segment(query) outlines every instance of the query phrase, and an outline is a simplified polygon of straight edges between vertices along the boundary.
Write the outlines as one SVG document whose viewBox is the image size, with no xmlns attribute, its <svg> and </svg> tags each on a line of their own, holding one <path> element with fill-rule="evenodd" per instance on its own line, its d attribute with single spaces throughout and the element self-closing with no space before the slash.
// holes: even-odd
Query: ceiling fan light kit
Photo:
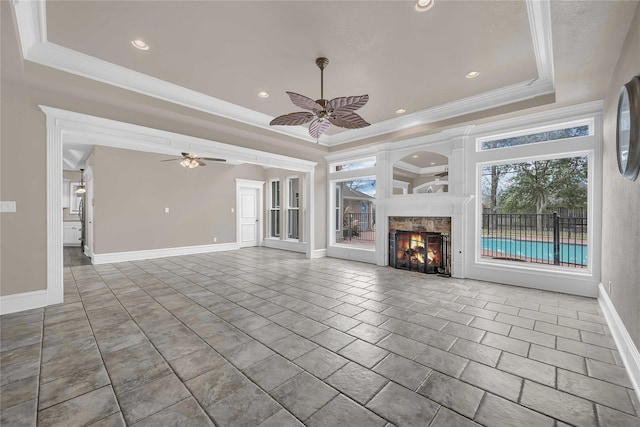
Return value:
<svg viewBox="0 0 640 427">
<path fill-rule="evenodd" d="M 224 163 L 227 160 L 219 158 L 215 158 L 201 157 L 195 154 L 191 153 L 181 152 L 182 157 L 175 158 L 171 159 L 161 160 L 161 162 L 180 160 L 179 164 L 186 168 L 195 168 L 199 166 L 204 166 L 207 164 L 202 161 L 205 160 Z"/>
<path fill-rule="evenodd" d="M 353 112 L 366 104 L 369 99 L 368 95 L 340 97 L 329 100 L 324 99 L 323 72 L 329 62 L 328 58 L 321 57 L 316 59 L 316 64 L 321 72 L 321 99 L 315 100 L 293 92 L 286 92 L 295 106 L 311 111 L 295 112 L 276 117 L 271 121 L 269 125 L 280 125 L 295 126 L 309 123 L 309 134 L 317 140 L 332 125 L 348 129 L 362 128 L 371 125 L 355 112 Z"/>
</svg>

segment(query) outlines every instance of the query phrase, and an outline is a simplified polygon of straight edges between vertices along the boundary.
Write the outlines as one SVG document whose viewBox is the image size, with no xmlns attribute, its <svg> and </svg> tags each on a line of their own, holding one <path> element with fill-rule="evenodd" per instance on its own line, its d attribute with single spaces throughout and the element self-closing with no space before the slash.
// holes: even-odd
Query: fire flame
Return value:
<svg viewBox="0 0 640 427">
<path fill-rule="evenodd" d="M 398 248 L 398 258 L 407 260 L 421 264 L 425 263 L 425 243 L 423 235 L 416 233 L 412 233 L 404 246 Z M 427 264 L 440 264 L 440 247 L 439 243 L 432 243 L 428 245 L 426 252 Z"/>
</svg>

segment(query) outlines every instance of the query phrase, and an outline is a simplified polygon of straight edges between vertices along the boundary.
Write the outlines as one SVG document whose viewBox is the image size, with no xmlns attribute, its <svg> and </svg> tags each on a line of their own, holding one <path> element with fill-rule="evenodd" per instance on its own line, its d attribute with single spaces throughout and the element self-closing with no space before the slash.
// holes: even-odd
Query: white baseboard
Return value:
<svg viewBox="0 0 640 427">
<path fill-rule="evenodd" d="M 311 250 L 311 254 L 310 258 L 313 259 L 319 258 L 323 258 L 327 256 L 327 249 L 317 249 L 312 251 Z"/>
<path fill-rule="evenodd" d="M 640 354 L 617 312 L 602 283 L 598 286 L 599 291 L 598 300 L 600 306 L 607 321 L 609 327 L 633 386 L 639 399 L 640 399 Z"/>
<path fill-rule="evenodd" d="M 376 264 L 376 252 L 372 250 L 367 250 L 350 247 L 346 245 L 342 246 L 334 245 L 336 246 L 330 246 L 327 250 L 327 256 L 337 258 L 368 263 Z"/>
<path fill-rule="evenodd" d="M 123 262 L 150 259 L 178 256 L 213 252 L 235 250 L 240 248 L 237 242 L 231 243 L 203 245 L 185 247 L 167 248 L 147 250 L 122 252 L 101 254 L 93 253 L 92 263 L 95 265 L 101 264 Z"/>
<path fill-rule="evenodd" d="M 287 240 L 271 239 L 264 239 L 262 242 L 262 246 L 270 248 L 285 250 L 296 252 L 305 253 L 307 248 L 307 243 L 303 242 Z"/>
<path fill-rule="evenodd" d="M 43 307 L 47 305 L 47 290 L 41 290 L 3 296 L 0 296 L 0 315 L 8 314 L 31 309 Z"/>
</svg>

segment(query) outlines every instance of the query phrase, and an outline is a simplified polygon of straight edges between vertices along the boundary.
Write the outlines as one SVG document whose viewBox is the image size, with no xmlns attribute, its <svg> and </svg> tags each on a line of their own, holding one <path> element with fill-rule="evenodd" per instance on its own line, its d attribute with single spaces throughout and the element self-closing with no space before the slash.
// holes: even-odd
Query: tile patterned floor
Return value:
<svg viewBox="0 0 640 427">
<path fill-rule="evenodd" d="M 302 255 L 263 248 L 249 248 L 236 251 L 96 266 L 78 265 L 65 268 L 65 303 L 1 317 L 1 426 L 118 426 L 125 425 L 148 426 L 392 426 L 639 426 L 640 407 L 596 300 L 469 280 L 450 279 L 334 259 L 306 260 Z"/>
</svg>

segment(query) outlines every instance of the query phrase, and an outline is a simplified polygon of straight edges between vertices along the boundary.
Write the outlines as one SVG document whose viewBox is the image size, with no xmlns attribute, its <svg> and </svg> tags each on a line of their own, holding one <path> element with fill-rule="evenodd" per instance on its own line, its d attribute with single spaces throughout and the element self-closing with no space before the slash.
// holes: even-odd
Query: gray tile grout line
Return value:
<svg viewBox="0 0 640 427">
<path fill-rule="evenodd" d="M 336 389 L 329 384 L 326 383 L 323 379 L 319 378 L 312 373 L 308 371 L 296 364 L 303 372 L 308 374 L 312 376 L 320 381 L 338 392 L 338 395 L 343 395 L 350 400 L 354 401 L 347 395 L 346 395 L 339 390 Z M 252 338 L 252 339 L 256 339 L 252 337 L 245 332 L 241 330 L 234 325 L 224 319 L 220 318 L 231 326 L 237 329 L 242 333 Z M 383 415 L 378 414 L 365 406 L 366 405 L 361 405 L 357 402 L 355 403 L 370 411 L 374 413 L 379 416 L 387 422 L 389 422 L 389 420 L 388 420 L 382 416 Z M 236 366 L 231 362 L 227 360 L 224 356 L 221 355 L 225 360 L 237 369 L 238 369 L 241 374 L 246 377 L 246 376 L 242 370 Z M 249 381 L 250 381 L 260 388 L 262 390 L 273 399 L 275 400 L 268 391 L 265 390 L 261 388 L 258 384 L 254 383 L 251 379 L 247 377 Z M 279 325 L 280 326 L 290 331 L 294 334 L 299 336 L 304 339 L 308 339 L 305 337 L 301 336 L 287 328 L 285 326 Z M 345 358 L 351 362 L 358 364 L 360 366 L 361 366 L 366 369 L 370 369 L 366 367 L 355 361 L 348 358 Z M 377 393 L 372 396 L 368 401 L 369 401 L 375 397 L 375 395 L 381 391 L 387 383 L 384 386 L 379 389 Z M 347 365 L 345 364 L 339 368 L 331 374 L 329 376 L 333 375 L 336 372 L 341 369 L 343 369 L 341 368 Z M 313 350 L 310 350 L 299 356 L 297 357 L 301 357 Z M 335 399 L 338 396 L 336 396 L 324 405 L 323 406 L 323 407 L 331 401 Z M 296 377 L 294 375 L 294 377 L 284 382 L 286 383 Z M 394 382 L 388 378 L 384 377 L 390 382 Z M 194 283 L 195 285 L 199 286 L 203 287 L 202 286 L 195 283 Z M 314 414 L 319 410 L 322 408 L 319 408 L 318 410 L 314 412 Z M 294 361 L 290 361 L 290 362 L 295 364 L 295 362 Z M 343 348 L 350 344 L 348 344 L 342 347 Z M 327 351 L 328 350 L 333 352 L 332 350 L 331 350 L 327 348 Z M 289 412 L 286 408 L 283 407 L 283 409 L 287 410 Z M 311 418 L 312 414 L 307 419 Z M 296 415 L 292 414 L 291 415 L 295 417 L 295 416 Z M 279 354 L 277 351 L 274 353 Z M 300 373 L 296 375 L 296 376 L 300 375 Z M 405 387 L 399 384 L 397 384 L 403 387 Z M 439 405 L 437 402 L 433 402 L 435 403 Z M 212 314 L 213 314 L 215 315 L 216 314 L 212 312 Z M 324 348 L 326 348 L 327 347 L 321 346 Z M 257 314 L 257 313 L 252 312 L 252 313 Z M 173 313 L 171 313 L 174 317 Z M 188 327 L 186 324 L 184 325 Z M 284 358 L 288 360 L 286 357 Z M 280 402 L 278 402 L 281 406 Z M 206 310 L 206 307 L 202 307 L 205 308 Z M 299 418 L 296 417 L 298 420 Z M 214 349 L 213 349 L 214 351 L 216 350 Z M 338 352 L 334 352 L 335 353 L 337 353 Z M 386 355 L 385 359 L 387 357 Z M 189 279 L 184 279 L 187 280 Z M 169 286 L 171 285 L 166 285 Z M 209 345 L 208 342 L 207 344 Z M 269 348 L 268 345 L 267 347 Z M 270 349 L 273 351 L 271 348 Z M 183 293 L 182 295 L 184 295 Z M 188 296 L 187 298 L 189 298 Z M 249 311 L 251 311 L 250 309 Z M 180 320 L 179 318 L 178 320 Z M 258 363 L 257 361 L 256 363 Z M 281 383 L 280 385 L 282 385 Z M 164 309 L 164 306 L 163 307 Z M 166 311 L 166 308 L 165 309 Z"/>
<path fill-rule="evenodd" d="M 124 418 L 117 395 L 113 388 L 113 384 L 100 350 L 98 345 L 91 325 L 81 296 L 78 290 L 78 296 L 80 300 L 85 317 L 91 331 L 91 337 L 93 340 L 100 355 L 101 361 L 106 373 L 109 378 L 109 384 L 88 391 L 59 402 L 41 410 L 39 409 L 40 391 L 40 377 L 38 384 L 38 394 L 36 410 L 36 421 L 38 419 L 40 412 L 56 406 L 78 397 L 85 395 L 92 392 L 106 387 L 110 387 L 114 395 L 119 410 L 124 420 Z M 99 420 L 95 420 L 94 422 L 98 422 L 119 412 L 114 412 Z M 46 316 L 46 307 L 44 307 L 43 320 L 43 330 Z M 43 351 L 42 350 L 40 359 L 41 361 L 39 368 L 41 372 Z M 75 288 L 77 288 L 76 279 L 75 276 L 73 279 Z M 43 335 L 42 343 L 44 343 L 44 330 Z"/>
<path fill-rule="evenodd" d="M 521 390 L 520 390 L 520 396 L 518 397 L 518 401 L 515 403 L 518 404 L 518 402 L 520 401 L 520 398 L 524 387 L 524 380 L 525 380 L 525 378 L 521 377 Z M 498 349 L 501 350 L 500 356 L 499 359 L 502 357 L 502 354 L 505 351 L 501 349 Z M 554 389 L 558 390 L 558 391 L 561 391 L 564 392 L 564 391 L 557 389 L 557 380 L 556 380 L 556 387 L 554 387 Z M 485 393 L 490 393 L 487 391 L 486 390 L 483 390 Z M 455 412 L 453 409 L 450 408 L 446 408 Z M 375 397 L 375 395 L 370 398 L 369 400 L 373 399 L 373 397 Z M 430 369 L 435 370 L 433 368 L 429 367 Z M 557 375 L 557 369 L 554 370 L 556 371 L 556 375 Z M 394 381 L 387 378 L 389 380 L 392 382 Z M 464 382 L 464 381 L 460 380 L 460 379 L 457 380 Z M 581 399 L 582 397 L 579 396 L 576 396 L 576 397 L 580 397 Z M 456 341 L 459 337 L 456 337 Z M 381 361 L 376 364 L 377 367 L 377 364 L 379 364 Z M 497 364 L 495 369 L 499 369 L 497 368 Z M 439 406 L 440 404 L 438 404 L 437 402 L 434 403 L 438 404 Z M 241 330 L 241 332 L 243 332 L 244 333 L 244 331 Z M 533 382 L 537 382 L 537 381 L 534 381 L 532 380 Z M 405 387 L 399 384 L 400 386 Z M 484 331 L 486 335 L 486 331 Z M 401 357 L 405 357 L 400 355 Z M 357 363 L 357 362 L 354 361 L 353 362 Z M 448 375 L 443 373 L 444 375 Z M 427 376 L 427 378 L 431 375 Z M 571 394 L 571 393 L 567 393 L 567 394 Z M 535 412 L 539 412 L 534 410 Z M 285 327 L 287 330 L 288 328 Z M 548 415 L 545 414 L 547 417 Z M 257 314 L 257 313 L 254 313 L 254 314 Z M 293 333 L 296 333 L 292 331 Z M 526 341 L 523 341 L 523 342 L 526 342 Z M 529 346 L 529 349 L 530 349 L 530 346 Z M 394 352 L 395 354 L 398 354 Z M 498 360 L 498 363 L 499 363 L 499 360 Z M 543 363 L 543 362 L 540 362 L 540 363 Z M 552 366 L 552 365 L 549 365 L 549 366 Z M 314 375 L 310 373 L 309 374 Z M 323 380 L 320 380 L 324 382 Z M 251 311 L 250 309 L 249 311 Z M 402 320 L 401 318 L 400 320 Z M 401 336 L 402 334 L 400 334 Z M 554 336 L 554 338 L 556 337 Z M 529 352 L 530 350 L 528 350 Z M 468 363 L 466 365 L 468 365 Z M 529 408 L 530 410 L 531 408 Z M 302 337 L 305 338 L 305 337 Z M 556 368 L 556 367 L 553 367 Z M 462 414 L 459 414 L 462 415 Z M 426 379 L 425 380 L 426 381 Z M 529 343 L 530 344 L 530 343 Z M 366 367 L 365 367 L 366 368 Z M 368 369 L 368 368 L 367 369 Z M 339 391 L 339 390 L 338 390 Z M 565 392 L 566 393 L 566 392 Z M 584 398 L 583 398 L 584 399 Z M 430 399 L 429 399 L 430 400 Z"/>
<path fill-rule="evenodd" d="M 75 275 L 71 269 L 71 274 L 73 275 L 74 281 L 82 307 L 87 322 L 91 331 L 92 337 L 97 349 L 101 359 L 103 367 L 109 379 L 109 386 L 112 392 L 118 406 L 119 412 L 123 420 L 126 422 L 122 408 L 120 404 L 120 400 L 118 395 L 115 390 L 111 376 L 104 360 L 103 354 L 97 341 L 93 327 L 86 309 L 82 295 L 78 287 L 77 282 Z M 102 278 L 99 278 L 102 282 L 109 291 L 115 297 L 111 290 L 106 284 Z M 110 414 L 103 418 L 104 419 L 114 414 Z M 94 391 L 98 388 L 90 391 L 84 394 Z M 97 273 L 99 277 L 99 273 L 95 272 Z"/>
<path fill-rule="evenodd" d="M 173 288 L 173 287 L 165 282 L 163 282 L 164 285 L 169 287 L 170 288 L 174 291 L 186 297 L 187 298 L 191 299 L 192 298 L 185 296 L 187 295 L 182 294 L 182 292 Z M 163 307 L 163 309 L 170 313 L 174 318 L 175 316 L 172 312 L 167 309 L 153 297 L 151 296 L 145 291 L 145 293 L 146 293 Z M 242 330 L 241 330 L 234 325 L 227 321 L 223 319 L 221 320 L 226 321 L 224 322 L 228 323 L 233 327 L 240 330 L 240 332 L 246 335 L 248 334 Z M 215 292 L 203 287 L 203 286 L 193 282 L 190 283 L 196 284 L 195 285 L 208 290 L 209 291 L 215 293 Z M 223 298 L 234 303 L 236 302 L 227 299 L 226 297 L 222 296 L 221 297 Z M 250 294 L 250 292 L 247 292 L 241 289 L 240 288 L 239 292 L 245 292 Z M 178 277 L 181 277 L 185 280 L 187 280 L 191 281 L 189 279 L 185 279 L 184 277 L 180 276 Z M 580 355 L 583 359 L 587 360 L 586 359 L 585 357 Z M 145 271 L 146 274 L 149 274 L 154 275 L 151 273 L 149 273 Z M 257 286 L 266 287 L 266 286 L 261 285 L 257 285 Z M 556 377 L 557 375 L 557 367 L 553 367 L 556 368 Z M 204 307 L 207 311 L 211 311 L 205 307 Z M 183 324 L 185 323 L 178 319 L 178 320 Z M 164 269 L 167 270 L 164 267 L 159 267 Z M 163 355 L 158 351 L 160 353 L 161 357 Z M 86 314 L 86 309 L 85 311 L 85 316 Z M 257 314 L 257 313 L 252 312 L 252 313 Z M 226 285 L 224 286 L 228 286 L 230 285 Z M 186 324 L 184 325 L 188 327 Z M 146 334 L 145 332 L 145 336 L 146 338 Z M 44 341 L 44 337 L 43 335 L 43 339 Z M 138 268 L 140 267 L 135 266 Z M 126 273 L 122 273 L 125 274 L 126 276 Z M 110 287 L 109 290 L 111 291 Z M 199 336 L 198 334 L 195 335 Z M 112 292 L 111 292 L 112 294 L 114 293 Z M 214 315 L 216 314 L 214 313 L 213 313 Z M 43 323 L 44 325 L 44 320 Z M 486 334 L 486 329 L 485 332 Z M 501 354 L 502 356 L 502 351 Z M 557 379 L 556 382 L 557 384 Z M 157 265 L 156 263 L 155 265 Z M 119 269 L 118 271 L 120 271 Z M 127 277 L 129 277 L 128 275 Z M 252 293 L 251 295 L 253 295 Z M 324 308 L 323 306 L 322 308 Z M 250 309 L 249 311 L 251 311 Z M 218 315 L 217 317 L 219 317 Z M 262 317 L 264 317 L 263 315 Z M 400 320 L 402 320 L 401 318 Z M 287 327 L 286 329 L 288 329 Z M 401 333 L 400 335 L 402 335 Z M 251 338 L 253 338 L 252 336 Z M 303 338 L 305 338 L 304 336 Z M 430 369 L 432 369 L 431 367 Z M 240 372 L 242 372 L 241 370 Z M 580 397 L 579 395 L 578 397 Z M 605 404 L 604 406 L 606 406 Z M 106 286 L 106 283 L 105 284 Z M 117 296 L 116 297 L 117 299 Z M 84 306 L 83 307 L 84 309 Z M 125 309 L 126 311 L 126 308 Z M 128 310 L 127 311 L 128 313 Z M 136 323 L 137 325 L 137 322 Z M 143 332 L 144 334 L 144 331 Z M 147 338 L 148 340 L 148 337 Z M 226 361 L 226 358 L 225 359 Z M 614 365 L 615 367 L 615 364 Z M 197 399 L 196 400 L 197 402 Z"/>
<path fill-rule="evenodd" d="M 139 329 L 144 335 L 146 339 L 164 361 L 167 365 L 173 374 L 179 379 L 183 386 L 188 392 L 194 400 L 203 411 L 210 420 L 215 424 L 215 421 L 202 405 L 198 399 L 194 396 L 191 390 L 175 371 L 169 360 L 165 357 L 151 340 L 145 331 L 138 323 L 128 310 L 120 301 L 117 295 L 113 294 L 119 303 Z M 157 303 L 174 318 L 182 324 L 184 325 L 198 337 L 203 343 L 211 348 L 221 357 L 228 363 L 235 367 L 232 363 L 227 360 L 223 355 L 218 352 L 209 344 L 201 337 L 180 319 L 178 318 L 170 311 L 159 302 L 143 288 L 140 287 L 135 280 L 130 278 L 126 273 L 124 273 L 116 267 L 116 269 L 123 274 L 145 293 L 145 294 L 151 298 Z M 151 414 L 140 420 L 135 422 L 139 422 L 143 420 L 160 412 L 169 407 L 165 407 Z M 150 383 L 147 383 L 135 388 L 130 391 L 133 391 Z M 166 286 L 171 287 L 160 279 L 159 280 Z M 183 399 L 178 402 L 174 403 L 174 405 L 185 400 L 189 397 Z M 111 290 L 105 281 L 105 285 L 111 292 Z M 241 373 L 241 371 L 236 367 Z M 124 419 L 124 413 L 123 416 Z"/>
<path fill-rule="evenodd" d="M 236 369 L 237 369 L 240 374 L 257 387 L 261 390 L 272 399 L 279 404 L 282 409 L 280 410 L 284 410 L 286 411 L 295 418 L 299 419 L 286 408 L 279 402 L 274 398 L 269 393 L 268 391 L 263 389 L 260 385 L 256 383 L 243 372 L 243 370 L 238 367 L 233 363 L 227 359 L 224 355 L 220 353 L 194 331 L 185 323 L 180 319 L 176 317 L 174 313 L 169 310 L 165 307 L 152 296 L 147 293 L 143 288 L 141 288 L 148 296 L 158 303 L 161 307 L 182 324 L 188 328 L 190 330 L 204 343 L 215 352 L 228 363 Z M 171 286 L 165 282 L 160 279 L 157 280 L 159 280 L 166 286 L 179 293 L 192 301 L 204 309 L 215 315 L 221 320 L 237 330 L 255 340 L 255 338 L 252 337 L 245 332 L 241 330 L 231 323 L 224 319 L 216 315 L 216 313 L 211 312 L 209 309 L 197 303 L 198 302 L 189 297 L 179 291 L 177 291 Z M 207 409 L 203 408 L 198 399 L 194 396 L 193 395 L 191 391 L 186 385 L 184 381 L 178 377 L 183 384 L 184 384 L 186 389 L 187 389 L 194 399 L 203 410 L 206 415 L 214 422 L 216 421 L 209 414 L 206 410 Z M 165 361 L 170 367 L 173 372 L 173 368 L 171 366 L 169 361 L 164 357 L 160 351 L 156 349 L 156 350 Z M 308 373 L 308 374 L 313 376 L 324 383 L 325 382 L 321 379 L 317 378 L 316 376 L 300 367 L 300 368 L 304 372 Z M 189 279 L 185 279 L 183 280 L 187 280 L 197 286 L 202 287 L 201 285 L 198 284 L 190 281 Z M 148 339 L 147 335 L 146 334 L 142 328 L 141 330 L 147 339 Z M 135 320 L 136 319 L 131 319 L 140 327 Z M 211 371 L 207 371 L 200 374 L 201 376 L 205 373 Z M 155 345 L 149 340 L 154 347 L 155 349 Z M 274 351 L 275 354 L 280 354 L 278 353 Z M 257 341 L 261 343 L 263 345 L 260 341 L 256 340 Z M 167 408 L 163 408 L 162 410 L 166 409 Z M 226 299 L 226 298 L 221 296 L 221 297 Z M 123 308 L 126 310 L 125 306 Z M 122 273 L 125 274 L 126 277 L 126 273 Z M 203 287 L 205 290 L 206 288 Z M 289 361 L 292 362 L 293 364 L 293 361 Z M 299 375 L 298 373 L 296 376 Z M 261 361 L 256 362 L 257 363 Z M 154 414 L 149 415 L 150 416 Z M 129 279 L 132 280 L 134 279 Z M 220 400 L 223 398 L 219 399 Z"/>
</svg>

